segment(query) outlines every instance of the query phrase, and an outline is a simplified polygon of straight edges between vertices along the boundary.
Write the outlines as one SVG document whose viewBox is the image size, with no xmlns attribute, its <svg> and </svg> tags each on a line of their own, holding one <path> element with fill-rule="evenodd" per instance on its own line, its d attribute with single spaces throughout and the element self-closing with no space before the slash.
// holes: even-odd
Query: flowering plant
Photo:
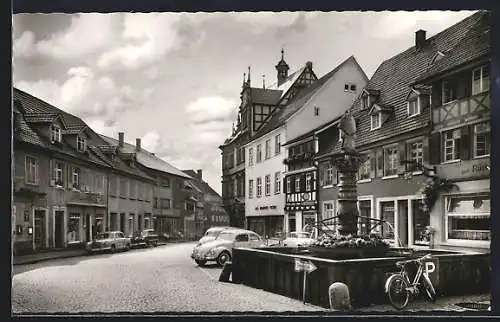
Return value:
<svg viewBox="0 0 500 322">
<path fill-rule="evenodd" d="M 319 237 L 317 241 L 313 245 L 328 248 L 386 248 L 389 246 L 382 238 L 379 234 L 371 234 L 342 236 L 337 234 L 333 235 L 329 235 L 325 234 Z"/>
</svg>

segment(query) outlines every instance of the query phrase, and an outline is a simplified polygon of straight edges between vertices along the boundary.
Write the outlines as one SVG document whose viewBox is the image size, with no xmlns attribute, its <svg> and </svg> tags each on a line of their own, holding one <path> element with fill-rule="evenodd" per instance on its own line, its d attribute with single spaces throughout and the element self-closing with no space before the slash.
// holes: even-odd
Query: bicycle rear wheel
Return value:
<svg viewBox="0 0 500 322">
<path fill-rule="evenodd" d="M 390 279 L 387 290 L 389 300 L 392 306 L 397 309 L 400 310 L 404 309 L 408 304 L 410 295 L 408 289 L 409 286 L 407 281 L 400 275 L 392 275 Z"/>
<path fill-rule="evenodd" d="M 430 281 L 429 277 L 425 274 L 422 274 L 423 280 L 423 286 L 426 294 L 429 301 L 433 303 L 436 301 L 436 293 L 431 281 Z"/>
</svg>

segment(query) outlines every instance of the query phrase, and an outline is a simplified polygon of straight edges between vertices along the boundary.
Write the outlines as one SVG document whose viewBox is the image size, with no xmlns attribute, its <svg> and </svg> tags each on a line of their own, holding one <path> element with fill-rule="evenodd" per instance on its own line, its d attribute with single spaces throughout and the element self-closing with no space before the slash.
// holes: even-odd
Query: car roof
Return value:
<svg viewBox="0 0 500 322">
<path fill-rule="evenodd" d="M 259 235 L 257 233 L 253 231 L 240 228 L 230 228 L 223 231 L 225 231 L 239 233 L 251 233 Z"/>
</svg>

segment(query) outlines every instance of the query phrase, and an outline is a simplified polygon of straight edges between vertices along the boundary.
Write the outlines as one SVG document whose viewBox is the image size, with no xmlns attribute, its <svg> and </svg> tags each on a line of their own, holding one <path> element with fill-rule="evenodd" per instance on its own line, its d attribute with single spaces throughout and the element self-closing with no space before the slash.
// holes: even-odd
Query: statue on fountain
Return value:
<svg viewBox="0 0 500 322">
<path fill-rule="evenodd" d="M 342 117 L 339 123 L 339 128 L 342 141 L 342 150 L 349 153 L 352 153 L 356 151 L 355 146 L 355 135 L 357 130 L 356 127 L 356 122 L 350 111 L 346 111 Z"/>
</svg>

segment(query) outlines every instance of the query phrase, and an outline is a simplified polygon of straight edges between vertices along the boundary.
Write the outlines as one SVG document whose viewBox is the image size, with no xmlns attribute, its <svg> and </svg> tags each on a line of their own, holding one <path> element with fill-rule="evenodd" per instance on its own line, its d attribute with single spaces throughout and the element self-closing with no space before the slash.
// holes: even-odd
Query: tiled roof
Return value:
<svg viewBox="0 0 500 322">
<path fill-rule="evenodd" d="M 271 105 L 276 105 L 279 101 L 281 97 L 282 93 L 282 91 L 278 90 L 274 90 L 266 88 L 267 89 L 259 88 L 250 88 L 251 93 L 251 97 L 252 103 L 258 104 Z"/>
<path fill-rule="evenodd" d="M 193 181 L 196 181 L 197 183 L 204 193 L 207 193 L 221 198 L 221 196 L 206 182 L 197 178 L 198 174 L 193 170 L 182 170 L 184 173 L 193 178 Z"/>
<path fill-rule="evenodd" d="M 39 135 L 34 131 L 31 128 L 26 122 L 23 116 L 19 114 L 19 123 L 17 127 L 17 132 L 14 133 L 16 139 L 23 142 L 44 147 L 45 145 Z"/>
<path fill-rule="evenodd" d="M 281 84 L 278 87 L 278 82 L 275 82 L 269 86 L 266 86 L 266 89 L 282 91 L 281 96 L 282 97 L 285 95 L 295 82 L 302 73 L 306 67 L 304 66 L 288 76 L 286 80 Z"/>
<path fill-rule="evenodd" d="M 149 152 L 141 147 L 141 151 L 136 151 L 136 147 L 128 143 L 124 142 L 124 146 L 122 151 L 126 153 L 136 153 L 136 159 L 139 163 L 148 168 L 156 170 L 179 176 L 185 178 L 189 179 L 191 178 L 184 173 L 167 162 Z M 99 135 L 107 142 L 111 145 L 118 146 L 118 140 L 103 135 Z"/>
<path fill-rule="evenodd" d="M 65 129 L 63 132 L 63 134 L 71 135 L 78 134 L 82 131 L 84 127 L 72 127 Z"/>
<path fill-rule="evenodd" d="M 256 134 L 252 139 L 253 140 L 258 138 L 285 124 L 286 120 L 298 111 L 319 91 L 323 88 L 323 87 L 335 74 L 344 64 L 351 60 L 355 60 L 354 56 L 351 56 L 340 64 L 338 66 L 328 73 L 298 93 L 294 101 L 287 105 L 279 108 L 269 120 Z M 340 112 L 344 114 L 344 111 Z"/>
<path fill-rule="evenodd" d="M 103 153 L 108 154 L 116 153 L 117 151 L 117 146 L 113 145 L 101 145 L 97 146 Z"/>
<path fill-rule="evenodd" d="M 388 119 L 378 130 L 370 130 L 370 121 L 369 110 L 361 110 L 359 97 L 351 108 L 358 123 L 358 133 L 356 137 L 356 145 L 361 146 L 398 135 L 402 133 L 409 132 L 429 126 L 429 111 L 424 109 L 420 115 L 411 118 L 407 118 L 407 97 L 415 80 L 426 72 L 437 51 L 450 52 L 454 48 L 460 49 L 462 44 L 474 42 L 467 37 L 472 34 L 468 32 L 482 22 L 485 12 L 479 12 L 469 17 L 428 39 L 425 46 L 417 51 L 414 46 L 399 54 L 383 62 L 378 68 L 368 83 L 366 87 L 372 90 L 378 90 L 380 94 L 377 103 L 381 105 L 394 107 L 394 111 Z M 444 58 L 438 61 L 440 65 Z M 455 57 L 460 56 L 456 53 Z"/>
</svg>

